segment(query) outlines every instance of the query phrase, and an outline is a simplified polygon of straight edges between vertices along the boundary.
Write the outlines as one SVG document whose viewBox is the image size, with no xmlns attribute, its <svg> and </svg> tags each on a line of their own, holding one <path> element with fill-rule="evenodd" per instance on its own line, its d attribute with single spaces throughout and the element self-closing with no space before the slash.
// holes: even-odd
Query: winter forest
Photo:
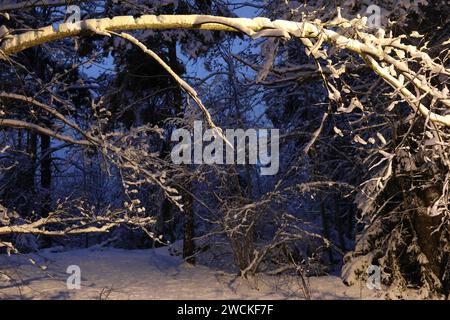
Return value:
<svg viewBox="0 0 450 320">
<path fill-rule="evenodd" d="M 446 0 L 47 0 L 0 0 L 0 300 L 7 299 L 449 299 L 450 291 L 450 2 Z"/>
</svg>

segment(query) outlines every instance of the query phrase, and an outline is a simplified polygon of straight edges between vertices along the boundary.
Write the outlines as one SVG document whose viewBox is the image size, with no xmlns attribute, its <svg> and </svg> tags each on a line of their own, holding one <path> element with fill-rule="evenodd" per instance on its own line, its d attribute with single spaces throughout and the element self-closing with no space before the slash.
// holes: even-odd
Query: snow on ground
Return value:
<svg viewBox="0 0 450 320">
<path fill-rule="evenodd" d="M 91 248 L 59 252 L 45 250 L 37 254 L 13 256 L 0 255 L 0 299 L 304 299 L 300 278 L 289 276 L 276 276 L 260 275 L 250 280 L 242 279 L 233 274 L 204 266 L 189 266 L 176 256 L 172 256 L 167 248 L 148 249 L 144 250 L 102 249 Z M 309 277 L 310 289 L 312 299 L 366 299 L 379 298 L 382 294 L 366 289 L 365 285 L 346 287 L 337 276 Z M 78 265 L 81 269 L 81 289 L 67 289 L 66 280 L 69 275 L 66 271 L 69 265 Z M 34 260 L 34 264 L 29 259 Z"/>
</svg>

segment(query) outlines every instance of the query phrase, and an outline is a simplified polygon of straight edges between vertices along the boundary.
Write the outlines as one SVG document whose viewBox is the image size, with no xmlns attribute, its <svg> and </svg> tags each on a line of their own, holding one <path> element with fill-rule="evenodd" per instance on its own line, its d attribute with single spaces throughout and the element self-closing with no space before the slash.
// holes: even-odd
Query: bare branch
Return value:
<svg viewBox="0 0 450 320">
<path fill-rule="evenodd" d="M 86 146 L 92 146 L 92 143 L 86 140 L 76 140 L 71 137 L 59 134 L 47 128 L 42 127 L 38 125 L 19 120 L 10 119 L 6 119 L 0 118 L 0 126 L 15 128 L 20 129 L 25 129 L 34 131 L 38 133 L 50 136 L 62 141 L 79 145 Z"/>
</svg>

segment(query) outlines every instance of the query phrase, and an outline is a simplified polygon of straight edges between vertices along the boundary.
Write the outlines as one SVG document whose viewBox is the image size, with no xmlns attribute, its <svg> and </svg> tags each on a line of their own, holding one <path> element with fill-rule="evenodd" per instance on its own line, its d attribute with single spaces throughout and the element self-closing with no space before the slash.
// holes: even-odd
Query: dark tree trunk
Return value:
<svg viewBox="0 0 450 320">
<path fill-rule="evenodd" d="M 323 234 L 325 238 L 325 239 L 330 240 L 330 234 L 329 221 L 329 217 L 328 217 L 325 205 L 325 199 L 322 199 L 321 204 L 321 210 L 322 228 Z M 326 249 L 330 263 L 333 263 L 333 259 L 334 260 L 332 251 L 330 247 L 327 247 Z"/>
<path fill-rule="evenodd" d="M 47 217 L 51 209 L 51 181 L 52 177 L 51 172 L 51 152 L 50 152 L 51 142 L 50 137 L 45 135 L 41 135 L 41 159 L 40 163 L 41 169 L 41 187 L 43 191 L 43 195 L 41 205 L 41 217 Z"/>
<path fill-rule="evenodd" d="M 184 206 L 184 217 L 185 215 L 184 223 L 183 246 L 183 257 L 185 261 L 191 264 L 195 264 L 195 244 L 194 239 L 195 229 L 193 207 L 193 198 L 191 194 L 187 192 L 183 192 Z M 169 57 L 171 66 L 175 70 L 179 69 L 178 67 L 177 50 L 176 46 L 177 44 L 176 40 L 173 40 L 169 45 Z M 174 105 L 176 110 L 181 111 L 183 110 L 183 99 L 181 90 L 178 84 L 174 83 L 175 87 L 177 87 L 173 90 L 174 100 Z M 188 181 L 184 186 L 187 190 L 192 191 L 192 184 Z"/>
<path fill-rule="evenodd" d="M 446 261 L 443 261 L 441 254 L 442 245 L 440 240 L 441 232 L 436 232 L 441 224 L 443 217 L 440 215 L 432 216 L 428 213 L 428 209 L 440 195 L 439 187 L 431 187 L 422 191 L 421 194 L 413 194 L 412 199 L 406 196 L 405 200 L 410 201 L 409 205 L 413 204 L 415 209 L 414 214 L 412 217 L 413 227 L 417 236 L 417 241 L 422 251 L 428 259 L 428 267 L 440 280 L 444 274 L 446 266 Z M 444 282 L 442 287 L 445 287 Z"/>
<path fill-rule="evenodd" d="M 185 261 L 191 264 L 195 264 L 195 256 L 194 258 L 195 250 L 195 244 L 194 240 L 195 232 L 194 216 L 193 211 L 193 200 L 191 195 L 184 193 L 184 201 L 185 219 L 184 228 L 183 251 L 183 257 Z"/>
<path fill-rule="evenodd" d="M 34 194 L 35 192 L 35 168 L 36 164 L 37 144 L 37 138 L 36 133 L 30 132 L 26 135 L 28 136 L 26 149 L 28 157 L 24 164 L 24 168 L 21 185 L 21 190 L 25 190 L 27 193 Z M 21 207 L 20 211 L 23 216 L 27 216 L 31 214 L 34 208 L 34 203 L 33 199 L 26 199 L 25 207 L 19 206 Z M 19 133 L 22 135 L 22 132 Z"/>
</svg>

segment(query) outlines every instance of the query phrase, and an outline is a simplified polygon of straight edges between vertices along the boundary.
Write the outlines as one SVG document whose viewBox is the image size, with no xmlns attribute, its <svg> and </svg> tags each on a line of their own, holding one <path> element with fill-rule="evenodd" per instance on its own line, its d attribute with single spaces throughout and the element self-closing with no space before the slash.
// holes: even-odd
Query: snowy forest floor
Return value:
<svg viewBox="0 0 450 320">
<path fill-rule="evenodd" d="M 251 280 L 238 278 L 234 273 L 203 265 L 191 266 L 184 263 L 180 257 L 172 255 L 167 246 L 162 248 L 141 250 L 130 250 L 106 248 L 92 248 L 58 252 L 58 250 L 44 250 L 37 253 L 12 256 L 0 255 L 0 299 L 305 299 L 299 277 L 259 275 Z M 312 299 L 379 299 L 383 297 L 382 292 L 369 291 L 364 284 L 349 287 L 343 284 L 341 279 L 336 276 L 309 277 L 309 286 Z M 67 289 L 66 281 L 69 276 L 66 272 L 68 265 L 78 265 L 81 270 L 81 289 Z"/>
</svg>

